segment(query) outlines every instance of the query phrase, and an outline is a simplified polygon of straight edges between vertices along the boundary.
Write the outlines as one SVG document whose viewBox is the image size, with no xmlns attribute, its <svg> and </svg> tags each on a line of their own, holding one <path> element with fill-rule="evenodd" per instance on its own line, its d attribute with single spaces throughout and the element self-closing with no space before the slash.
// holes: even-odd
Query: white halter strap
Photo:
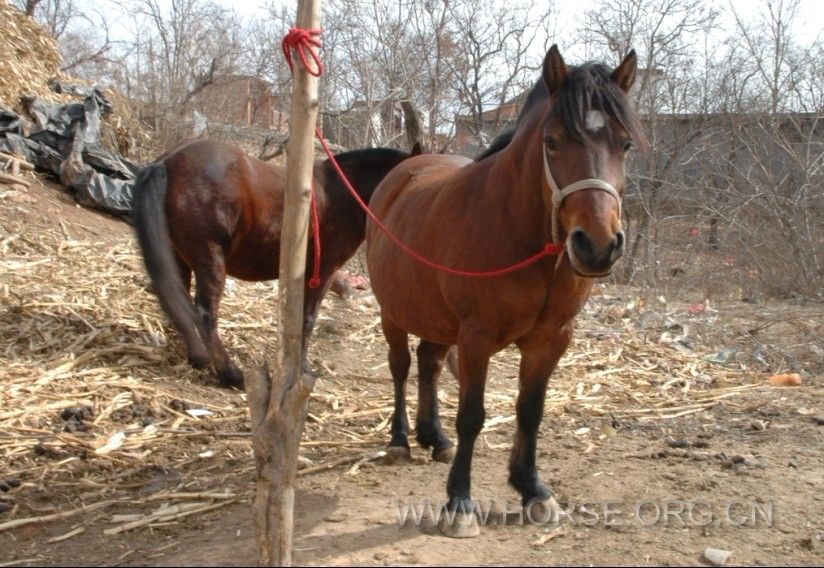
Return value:
<svg viewBox="0 0 824 568">
<path fill-rule="evenodd" d="M 585 179 L 575 182 L 560 189 L 555 181 L 549 166 L 546 148 L 544 148 L 543 153 L 544 171 L 546 179 L 551 191 L 552 211 L 552 231 L 553 243 L 560 245 L 559 238 L 560 227 L 559 210 L 565 198 L 571 194 L 578 191 L 592 189 L 596 189 L 604 191 L 611 195 L 616 199 L 618 206 L 618 218 L 621 219 L 621 198 L 619 193 L 612 185 L 605 181 L 600 179 Z"/>
</svg>

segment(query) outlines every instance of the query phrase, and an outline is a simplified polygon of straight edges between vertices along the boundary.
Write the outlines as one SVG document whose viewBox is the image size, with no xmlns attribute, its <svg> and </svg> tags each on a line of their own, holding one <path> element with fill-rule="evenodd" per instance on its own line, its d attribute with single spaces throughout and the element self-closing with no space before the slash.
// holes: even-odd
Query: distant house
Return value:
<svg viewBox="0 0 824 568">
<path fill-rule="evenodd" d="M 283 131 L 287 129 L 287 113 L 278 96 L 273 93 L 271 83 L 257 77 L 245 75 L 228 75 L 205 87 L 193 100 L 195 109 L 206 117 L 207 123 L 238 127 L 252 126 L 268 130 Z"/>
<path fill-rule="evenodd" d="M 403 111 L 399 102 L 392 99 L 386 99 L 382 101 L 375 101 L 370 104 L 364 101 L 357 101 L 344 111 L 326 113 L 323 118 L 323 133 L 331 141 L 343 147 L 354 148 L 388 145 L 399 140 L 404 133 L 405 121 Z"/>
<path fill-rule="evenodd" d="M 455 116 L 455 139 L 451 150 L 458 154 L 469 156 L 476 155 L 486 147 L 502 129 L 516 120 L 522 108 L 528 92 L 524 91 L 515 97 L 507 101 L 499 107 L 485 111 L 481 115 L 480 127 L 475 117 L 471 114 Z"/>
</svg>

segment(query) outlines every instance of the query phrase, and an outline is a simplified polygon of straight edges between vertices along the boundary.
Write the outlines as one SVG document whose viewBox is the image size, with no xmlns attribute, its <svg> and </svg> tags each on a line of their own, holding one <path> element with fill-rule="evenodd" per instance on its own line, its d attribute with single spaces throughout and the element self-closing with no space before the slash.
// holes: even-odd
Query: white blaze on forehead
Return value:
<svg viewBox="0 0 824 568">
<path fill-rule="evenodd" d="M 596 132 L 605 126 L 606 122 L 605 117 L 603 112 L 598 110 L 591 110 L 587 112 L 586 119 L 586 127 L 588 131 Z"/>
</svg>

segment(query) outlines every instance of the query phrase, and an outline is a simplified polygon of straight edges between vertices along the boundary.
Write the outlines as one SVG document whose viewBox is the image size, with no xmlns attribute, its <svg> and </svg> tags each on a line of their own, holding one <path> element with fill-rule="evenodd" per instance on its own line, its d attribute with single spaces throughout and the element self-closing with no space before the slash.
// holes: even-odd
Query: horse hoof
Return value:
<svg viewBox="0 0 824 568">
<path fill-rule="evenodd" d="M 524 506 L 524 512 L 527 520 L 530 524 L 542 526 L 552 524 L 556 524 L 559 522 L 561 511 L 560 507 L 554 497 L 550 497 L 546 499 L 541 499 L 537 498 L 532 500 Z"/>
<path fill-rule="evenodd" d="M 411 451 L 409 447 L 405 446 L 389 446 L 386 450 L 385 463 L 390 465 L 403 462 L 410 461 L 411 459 Z"/>
<path fill-rule="evenodd" d="M 242 372 L 236 367 L 232 365 L 232 366 L 222 369 L 218 373 L 218 377 L 221 387 L 226 388 L 236 388 L 240 390 L 244 390 L 244 377 Z"/>
<path fill-rule="evenodd" d="M 448 464 L 452 463 L 453 460 L 456 453 L 456 446 L 448 446 L 450 447 L 442 448 L 439 450 L 433 450 L 432 455 L 433 460 L 441 463 Z"/>
<path fill-rule="evenodd" d="M 210 364 L 210 360 L 208 356 L 204 355 L 193 355 L 195 356 L 190 355 L 188 358 L 188 362 L 193 368 L 198 370 L 206 368 Z"/>
<path fill-rule="evenodd" d="M 480 533 L 480 527 L 476 516 L 474 512 L 468 513 L 457 511 L 452 515 L 443 510 L 440 523 L 440 530 L 443 535 L 450 538 L 470 538 L 477 537 Z"/>
</svg>

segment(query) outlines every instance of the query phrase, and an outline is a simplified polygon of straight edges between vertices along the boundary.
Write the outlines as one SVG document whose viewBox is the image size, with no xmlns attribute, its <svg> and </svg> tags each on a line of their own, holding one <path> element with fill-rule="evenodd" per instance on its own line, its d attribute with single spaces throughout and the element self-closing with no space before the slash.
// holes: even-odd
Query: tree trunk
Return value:
<svg viewBox="0 0 824 568">
<path fill-rule="evenodd" d="M 310 74 L 297 62 L 293 72 L 292 125 L 287 150 L 287 177 L 279 272 L 279 294 L 280 316 L 278 331 L 278 355 L 272 380 L 265 368 L 250 373 L 246 384 L 250 409 L 257 476 L 257 492 L 253 508 L 259 564 L 265 566 L 292 566 L 295 483 L 299 445 L 307 412 L 308 400 L 314 386 L 314 378 L 303 374 L 303 299 L 314 147 L 313 137 L 318 111 L 318 79 Z M 306 29 L 319 29 L 320 0 L 299 0 L 296 26 Z"/>
</svg>

